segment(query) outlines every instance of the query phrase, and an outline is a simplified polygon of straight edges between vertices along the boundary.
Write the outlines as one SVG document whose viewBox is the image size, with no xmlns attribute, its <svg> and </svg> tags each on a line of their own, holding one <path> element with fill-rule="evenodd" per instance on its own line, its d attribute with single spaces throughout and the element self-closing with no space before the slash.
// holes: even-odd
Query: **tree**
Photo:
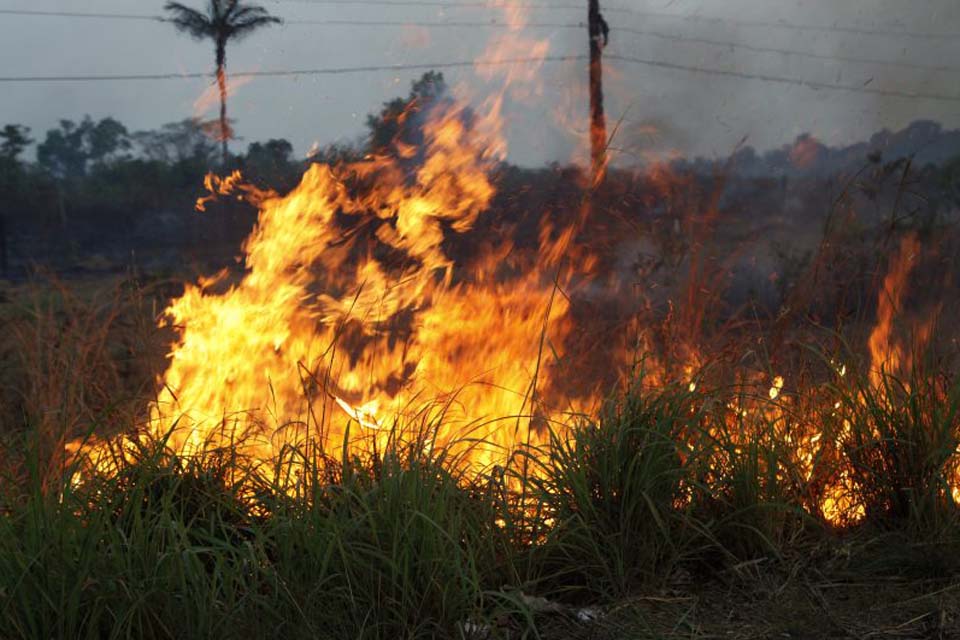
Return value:
<svg viewBox="0 0 960 640">
<path fill-rule="evenodd" d="M 23 150 L 33 142 L 29 137 L 30 128 L 20 125 L 6 124 L 0 132 L 0 202 L 0 249 L 0 277 L 7 278 L 9 270 L 8 249 L 7 216 L 6 207 L 10 206 L 12 201 L 16 202 L 23 188 L 24 171 L 18 159 Z"/>
<path fill-rule="evenodd" d="M 186 119 L 179 122 L 165 124 L 158 130 L 138 132 L 133 136 L 143 155 L 146 159 L 168 165 L 189 163 L 206 167 L 213 162 L 217 151 L 216 146 L 211 143 L 205 124 L 196 119 Z"/>
<path fill-rule="evenodd" d="M 366 125 L 370 132 L 369 147 L 371 152 L 379 154 L 387 153 L 397 142 L 420 149 L 423 142 L 423 125 L 430 109 L 442 99 L 450 100 L 446 97 L 447 89 L 442 73 L 431 71 L 426 73 L 418 80 L 412 83 L 411 90 L 407 98 L 397 98 L 384 104 L 379 114 L 367 116 Z"/>
<path fill-rule="evenodd" d="M 43 143 L 38 146 L 37 155 L 39 163 L 58 179 L 83 178 L 91 165 L 103 164 L 108 162 L 120 152 L 129 149 L 131 145 L 127 130 L 124 125 L 112 118 L 105 118 L 96 123 L 88 116 L 79 124 L 69 120 L 61 120 L 59 129 L 49 130 Z"/>
<path fill-rule="evenodd" d="M 0 131 L 0 200 L 7 204 L 12 200 L 16 200 L 23 188 L 25 173 L 25 168 L 19 161 L 19 157 L 27 146 L 34 142 L 29 137 L 30 128 L 21 125 L 7 124 Z"/>
<path fill-rule="evenodd" d="M 282 192 L 292 185 L 301 169 L 301 165 L 292 159 L 293 149 L 291 143 L 283 139 L 271 139 L 266 142 L 255 142 L 249 145 L 244 164 L 244 172 L 248 177 L 252 177 L 257 183 Z"/>
<path fill-rule="evenodd" d="M 233 40 L 238 40 L 267 25 L 281 23 L 280 19 L 270 15 L 263 7 L 245 4 L 239 0 L 210 0 L 205 13 L 176 2 L 167 2 L 165 9 L 170 17 L 166 19 L 179 30 L 198 40 L 213 40 L 215 47 L 216 74 L 220 97 L 220 136 L 223 165 L 226 165 L 228 157 L 228 143 L 231 133 L 227 118 L 226 45 Z"/>
<path fill-rule="evenodd" d="M 29 138 L 30 127 L 13 124 L 6 124 L 0 132 L 0 158 L 11 161 L 16 162 L 19 156 L 24 150 L 28 146 L 34 141 Z"/>
<path fill-rule="evenodd" d="M 258 142 L 251 143 L 248 148 L 248 162 L 264 165 L 282 166 L 289 163 L 293 152 L 293 148 L 290 142 L 284 139 L 271 139 L 264 143 Z"/>
</svg>

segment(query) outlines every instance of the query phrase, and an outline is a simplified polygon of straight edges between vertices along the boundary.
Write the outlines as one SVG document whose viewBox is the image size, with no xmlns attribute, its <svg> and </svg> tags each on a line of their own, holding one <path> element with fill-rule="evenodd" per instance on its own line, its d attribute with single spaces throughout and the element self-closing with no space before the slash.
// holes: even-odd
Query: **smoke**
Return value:
<svg viewBox="0 0 960 640">
<path fill-rule="evenodd" d="M 608 0 L 606 16 L 612 30 L 605 69 L 607 118 L 612 124 L 622 120 L 618 139 L 624 162 L 647 153 L 725 156 L 745 137 L 758 150 L 781 146 L 806 131 L 831 147 L 853 143 L 882 128 L 900 129 L 917 119 L 935 120 L 950 128 L 960 127 L 958 102 L 891 97 L 853 91 L 837 91 L 655 67 L 612 59 L 616 55 L 696 68 L 754 74 L 873 90 L 955 95 L 959 72 L 924 68 L 948 66 L 960 58 L 960 40 L 922 36 L 960 31 L 960 5 L 953 0 L 905 3 L 900 0 L 812 0 L 799 3 L 772 3 L 762 0 L 635 2 Z M 291 20 L 346 19 L 361 21 L 398 21 L 407 27 L 291 24 L 257 35 L 229 50 L 229 70 L 308 68 L 442 62 L 477 58 L 494 38 L 505 36 L 503 27 L 422 27 L 415 23 L 503 19 L 497 8 L 349 7 L 284 3 L 270 9 Z M 164 23 L 14 17 L 0 23 L 0 50 L 8 62 L 3 75 L 114 74 L 211 70 L 211 47 L 185 39 Z M 405 70 L 312 77 L 256 79 L 230 102 L 239 135 L 248 140 L 287 138 L 303 156 L 314 139 L 324 143 L 356 137 L 363 129 L 365 114 L 404 91 L 423 70 Z M 14 84 L 6 86 L 0 121 L 28 125 L 40 136 L 62 118 L 113 116 L 135 131 L 186 118 L 206 85 L 202 80 L 149 82 Z M 542 82 L 534 101 L 508 101 L 504 106 L 511 161 L 525 166 L 582 158 L 582 140 L 576 135 L 587 118 L 584 63 L 546 63 L 537 73 Z M 587 47 L 586 9 L 531 10 L 529 23 L 554 23 L 572 28 L 528 27 L 531 41 L 548 40 L 550 55 L 584 55 Z M 474 82 L 476 72 L 468 67 L 444 72 L 451 85 Z M 808 30 L 752 25 L 743 22 L 825 26 Z M 116 9 L 107 0 L 85 4 L 86 12 Z M 616 6 L 688 19 L 612 11 Z M 803 52 L 818 58 L 761 49 Z M 546 0 L 557 5 L 570 6 L 569 0 Z M 853 59 L 881 61 L 870 65 Z M 61 52 L 70 51 L 68 66 Z"/>
</svg>

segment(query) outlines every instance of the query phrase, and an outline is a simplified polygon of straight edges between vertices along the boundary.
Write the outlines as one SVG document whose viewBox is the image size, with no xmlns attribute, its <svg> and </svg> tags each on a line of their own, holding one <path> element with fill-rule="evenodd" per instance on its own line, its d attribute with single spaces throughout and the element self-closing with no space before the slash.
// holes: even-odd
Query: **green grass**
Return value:
<svg viewBox="0 0 960 640">
<path fill-rule="evenodd" d="M 154 354 L 144 337 L 142 304 L 116 314 L 110 300 L 87 302 L 65 295 L 24 307 L 12 321 L 17 349 L 3 384 L 18 402 L 2 406 L 0 485 L 0 638 L 433 638 L 702 637 L 755 628 L 757 638 L 796 631 L 784 602 L 762 604 L 760 593 L 788 594 L 818 634 L 855 629 L 830 602 L 830 589 L 855 589 L 858 610 L 870 605 L 865 584 L 908 597 L 896 624 L 912 629 L 932 613 L 915 605 L 936 601 L 947 621 L 954 605 L 942 604 L 960 582 L 960 516 L 950 490 L 956 483 L 960 429 L 960 385 L 942 368 L 918 365 L 903 375 L 884 374 L 878 386 L 852 364 L 846 377 L 831 375 L 772 401 L 758 385 L 718 383 L 721 374 L 704 375 L 693 391 L 687 384 L 651 386 L 641 372 L 593 416 L 573 415 L 541 446 L 521 447 L 500 467 L 478 471 L 462 461 L 476 443 L 431 444 L 440 425 L 423 416 L 421 425 L 395 426 L 387 445 L 363 455 L 290 448 L 268 469 L 229 450 L 210 450 L 190 458 L 175 455 L 156 441 L 117 459 L 117 473 L 71 482 L 80 462 L 63 455 L 63 442 L 86 435 L 114 433 L 144 406 L 143 378 L 128 382 L 116 345 L 127 345 L 123 358 Z M 825 488 L 847 470 L 847 498 L 865 514 L 857 523 L 826 523 L 819 509 Z M 799 457 L 794 443 L 813 426 L 822 431 L 809 460 Z M 731 622 L 739 604 L 753 612 L 778 611 L 783 620 Z M 598 606 L 607 613 L 600 623 L 583 623 L 575 615 L 582 606 Z M 752 407 L 748 418 L 730 407 Z"/>
<path fill-rule="evenodd" d="M 447 449 L 422 446 L 431 426 L 396 436 L 376 455 L 347 457 L 346 464 L 298 451 L 295 486 L 284 473 L 265 475 L 230 451 L 211 451 L 193 458 L 176 457 L 157 442 L 122 462 L 118 473 L 71 486 L 69 468 L 54 491 L 47 470 L 30 469 L 23 480 L 4 485 L 0 526 L 0 626 L 10 638 L 231 638 L 235 637 L 372 638 L 477 637 L 474 628 L 509 637 L 548 635 L 556 623 L 543 611 L 561 607 L 620 602 L 648 589 L 664 589 L 679 581 L 729 583 L 760 563 L 774 573 L 795 566 L 871 577 L 901 575 L 945 579 L 958 575 L 956 510 L 946 488 L 956 431 L 956 390 L 889 378 L 886 389 L 871 390 L 864 379 L 822 389 L 848 399 L 851 427 L 840 448 L 855 470 L 856 498 L 868 505 L 865 520 L 841 532 L 826 525 L 804 502 L 773 422 L 745 438 L 720 437 L 716 427 L 730 420 L 710 398 L 722 392 L 636 386 L 607 403 L 596 419 L 579 417 L 565 436 L 555 433 L 550 446 L 519 452 L 501 473 L 469 475 Z"/>
</svg>

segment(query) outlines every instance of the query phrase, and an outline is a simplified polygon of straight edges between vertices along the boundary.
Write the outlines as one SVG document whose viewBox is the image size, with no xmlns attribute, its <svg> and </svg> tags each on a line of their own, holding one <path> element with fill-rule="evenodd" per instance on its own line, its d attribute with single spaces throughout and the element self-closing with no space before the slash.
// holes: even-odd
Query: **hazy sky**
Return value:
<svg viewBox="0 0 960 640">
<path fill-rule="evenodd" d="M 960 3 L 956 0 L 615 0 L 604 13 L 612 29 L 609 54 L 675 65 L 912 94 L 958 96 L 956 101 L 910 98 L 808 87 L 607 60 L 605 84 L 608 118 L 621 123 L 617 141 L 630 155 L 669 150 L 713 156 L 726 156 L 745 135 L 754 147 L 767 148 L 790 142 L 800 132 L 811 132 L 827 144 L 850 144 L 883 127 L 898 129 L 919 118 L 935 119 L 950 127 L 960 127 L 960 37 L 920 37 L 924 34 L 960 34 Z M 485 7 L 379 6 L 317 3 L 310 0 L 260 0 L 274 14 L 292 20 L 401 21 L 408 26 L 287 25 L 264 30 L 228 49 L 228 70 L 269 70 L 430 63 L 476 59 L 506 30 L 493 27 L 422 27 L 416 22 L 504 20 L 504 11 Z M 0 15 L 0 76 L 139 74 L 208 71 L 212 65 L 212 45 L 179 35 L 169 24 L 118 20 Z M 393 96 L 405 94 L 422 71 L 379 71 L 329 76 L 257 78 L 237 88 L 229 106 L 243 140 L 232 144 L 239 150 L 252 140 L 286 137 L 302 155 L 314 144 L 355 139 L 362 134 L 365 115 Z M 0 121 L 27 124 L 39 138 L 61 118 L 115 116 L 134 131 L 193 116 L 208 81 L 176 80 L 0 84 Z M 529 91 L 513 95 L 506 108 L 510 160 L 523 164 L 570 160 L 575 154 L 576 130 L 586 125 L 585 62 L 546 63 Z M 0 9 L 158 14 L 161 0 L 0 0 Z M 576 25 L 586 19 L 586 0 L 534 0 L 541 9 L 529 10 L 529 22 Z M 586 54 L 586 28 L 530 27 L 528 37 L 550 41 L 549 55 Z M 479 86 L 473 69 L 444 70 L 450 83 Z M 760 21 L 829 27 L 804 30 L 750 24 Z M 759 50 L 774 49 L 816 54 L 812 57 Z M 214 118 L 215 101 L 202 115 Z M 183 0 L 197 7 L 207 0 Z M 584 9 L 556 8 L 583 3 Z M 851 58 L 882 63 L 830 59 Z"/>
</svg>

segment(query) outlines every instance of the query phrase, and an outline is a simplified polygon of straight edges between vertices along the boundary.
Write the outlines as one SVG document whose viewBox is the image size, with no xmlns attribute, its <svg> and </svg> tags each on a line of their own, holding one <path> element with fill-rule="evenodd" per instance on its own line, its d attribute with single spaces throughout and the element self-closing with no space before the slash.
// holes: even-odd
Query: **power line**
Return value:
<svg viewBox="0 0 960 640">
<path fill-rule="evenodd" d="M 699 74 L 722 76 L 750 80 L 756 80 L 804 87 L 812 89 L 818 89 L 851 92 L 917 100 L 928 100 L 954 102 L 960 102 L 960 96 L 945 94 L 918 92 L 908 92 L 896 90 L 876 89 L 863 86 L 855 86 L 805 80 L 797 78 L 792 78 L 727 70 L 701 68 L 655 60 L 643 59 L 635 57 L 613 54 L 608 54 L 606 58 L 652 67 L 684 71 Z"/>
<path fill-rule="evenodd" d="M 488 60 L 457 61 L 414 64 L 375 65 L 292 70 L 276 70 L 236 72 L 229 74 L 232 78 L 243 77 L 281 77 L 319 75 L 337 75 L 381 71 L 421 70 L 481 66 L 501 66 L 506 65 L 587 60 L 587 55 L 571 55 L 569 56 L 549 56 Z M 215 74 L 207 72 L 185 73 L 101 75 L 53 76 L 32 76 L 0 77 L 1 83 L 30 82 L 79 82 L 161 80 L 209 78 L 214 78 Z"/>
<path fill-rule="evenodd" d="M 377 20 L 327 19 L 284 20 L 284 25 L 339 26 L 376 27 L 403 28 L 408 27 L 441 28 L 449 27 L 456 28 L 478 28 L 509 29 L 514 28 L 510 24 L 495 20 L 484 21 L 476 20 L 413 21 Z M 586 25 L 582 23 L 569 23 L 537 22 L 524 24 L 522 28 L 579 29 L 585 29 Z"/>
<path fill-rule="evenodd" d="M 883 36 L 925 39 L 960 39 L 960 33 L 928 33 L 897 30 L 869 29 L 862 27 L 799 24 L 782 21 L 758 21 L 736 20 L 696 15 L 680 15 L 662 12 L 645 12 L 626 7 L 605 7 L 604 12 L 623 12 L 642 17 L 666 19 L 688 22 L 783 29 L 799 31 L 820 31 L 875 36 Z M 446 2 L 442 0 L 273 0 L 277 2 L 298 2 L 302 4 L 330 5 L 389 6 L 423 6 L 453 8 L 497 8 L 483 2 Z M 432 26 L 510 26 L 505 23 L 493 21 L 455 21 L 431 23 L 388 21 L 285 19 L 285 24 L 322 25 L 372 25 L 391 26 L 395 25 Z M 30 16 L 119 19 L 165 22 L 165 17 L 145 14 L 71 12 L 63 11 L 15 10 L 2 9 L 0 14 Z M 535 9 L 583 9 L 578 5 L 519 4 L 502 6 Z M 550 23 L 526 23 L 525 27 L 579 28 L 585 25 Z M 631 31 L 629 27 L 621 27 L 616 30 Z M 653 35 L 648 32 L 642 32 L 646 35 Z"/>
<path fill-rule="evenodd" d="M 638 16 L 715 24 L 727 24 L 748 27 L 754 27 L 773 28 L 798 31 L 817 31 L 876 36 L 885 36 L 924 39 L 944 39 L 951 40 L 960 37 L 960 33 L 934 32 L 922 32 L 886 29 L 869 29 L 862 27 L 835 25 L 818 25 L 795 23 L 782 21 L 738 20 L 692 14 L 688 15 L 681 15 L 662 12 L 647 12 L 622 8 L 627 12 Z M 372 2 L 376 0 L 363 0 Z"/>
<path fill-rule="evenodd" d="M 927 65 L 905 61 L 881 60 L 851 56 L 821 54 L 809 52 L 760 46 L 714 39 L 668 34 L 622 26 L 614 27 L 614 32 L 624 33 L 670 41 L 695 43 L 760 53 L 771 53 L 788 56 L 823 60 L 898 67 L 924 71 L 960 73 L 960 67 L 945 65 Z M 419 22 L 385 20 L 311 19 L 284 20 L 286 24 L 324 26 L 392 27 L 461 28 L 510 28 L 509 24 L 493 20 L 489 21 L 465 20 Z M 98 13 L 0 9 L 0 14 L 15 15 L 136 20 L 164 22 L 166 18 L 144 14 Z M 527 28 L 580 29 L 586 26 L 582 23 L 532 22 L 523 26 Z M 351 3 L 343 0 L 345 4 Z"/>
<path fill-rule="evenodd" d="M 159 16 L 140 14 L 110 13 L 98 13 L 55 11 L 23 10 L 0 9 L 0 14 L 10 15 L 54 17 L 89 18 L 110 19 L 143 20 L 161 22 L 165 20 Z"/>
<path fill-rule="evenodd" d="M 512 28 L 510 24 L 493 19 L 488 21 L 474 20 L 415 21 L 373 20 L 327 19 L 309 20 L 292 19 L 294 20 L 284 20 L 284 24 L 346 26 L 415 27 L 473 27 Z M 533 22 L 524 24 L 522 28 L 552 28 L 585 29 L 587 24 L 579 23 L 557 23 Z"/>
<path fill-rule="evenodd" d="M 656 18 L 696 22 L 731 24 L 739 26 L 773 28 L 803 31 L 819 31 L 929 39 L 952 39 L 960 37 L 959 33 L 937 32 L 920 32 L 895 29 L 869 29 L 865 27 L 795 23 L 784 21 L 739 20 L 693 14 L 683 15 L 665 12 L 654 12 L 623 6 L 605 6 L 602 10 L 606 13 L 625 13 L 647 18 Z M 396 6 L 400 7 L 413 6 L 436 7 L 452 9 L 481 9 L 514 8 L 534 10 L 573 10 L 582 11 L 584 7 L 579 4 L 568 4 L 560 5 L 540 3 L 517 3 L 492 6 L 489 2 L 475 1 L 456 2 L 447 0 L 272 0 L 276 3 L 286 2 L 309 5 L 362 6 Z"/>
<path fill-rule="evenodd" d="M 426 7 L 434 7 L 458 9 L 505 9 L 512 8 L 536 10 L 583 10 L 584 6 L 575 4 L 559 5 L 540 3 L 519 3 L 492 5 L 488 2 L 480 1 L 452 2 L 443 0 L 273 0 L 274 4 L 284 2 L 308 5 L 360 6 L 384 6 L 407 7 L 413 6 Z M 635 12 L 629 8 L 612 7 L 604 10 L 618 12 Z"/>
<path fill-rule="evenodd" d="M 762 74 L 690 66 L 610 53 L 606 58 L 651 67 L 683 71 L 691 73 L 760 81 L 817 89 L 868 94 L 906 99 L 960 102 L 960 96 L 945 94 L 879 89 L 862 86 L 845 85 Z M 457 61 L 414 64 L 375 65 L 291 70 L 247 71 L 231 73 L 231 77 L 283 77 L 321 75 L 340 75 L 356 73 L 388 71 L 421 70 L 554 62 L 579 61 L 588 59 L 586 55 L 566 55 L 487 60 Z M 206 72 L 186 73 L 105 75 L 0 77 L 0 83 L 126 81 L 213 78 L 214 74 Z"/>
<path fill-rule="evenodd" d="M 960 67 L 945 65 L 928 65 L 906 61 L 882 60 L 849 56 L 823 54 L 705 38 L 667 34 L 618 25 L 612 31 L 672 41 L 696 43 L 761 53 L 773 53 L 782 55 L 824 60 L 899 67 L 927 71 L 960 73 Z M 297 25 L 378 27 L 473 28 L 510 28 L 509 24 L 495 20 L 486 21 L 472 20 L 416 21 L 329 19 L 286 19 L 283 23 Z M 136 20 L 164 22 L 166 18 L 142 14 L 95 13 L 23 10 L 0 10 L 0 14 L 17 15 Z M 525 24 L 525 28 L 580 29 L 587 27 L 584 23 L 530 22 Z"/>
<path fill-rule="evenodd" d="M 662 34 L 657 32 L 620 26 L 611 29 L 615 32 L 626 33 L 671 41 L 697 43 L 726 48 L 738 49 L 758 53 L 772 53 L 789 56 L 823 60 L 898 67 L 927 71 L 960 73 L 960 67 L 947 65 L 928 65 L 906 61 L 886 60 L 839 55 L 831 55 L 771 47 L 767 47 L 707 38 Z"/>
<path fill-rule="evenodd" d="M 613 33 L 625 33 L 671 41 L 695 43 L 727 48 L 739 49 L 759 53 L 773 53 L 782 55 L 815 59 L 875 65 L 892 66 L 928 71 L 960 73 L 960 67 L 945 65 L 932 66 L 904 61 L 870 59 L 850 56 L 819 54 L 809 52 L 760 46 L 706 38 L 668 34 L 622 26 L 616 26 L 611 29 Z M 423 22 L 416 21 L 328 19 L 330 20 L 288 20 L 287 24 L 295 24 L 328 26 L 405 27 L 424 27 L 431 28 L 452 27 L 475 28 L 481 27 L 498 28 L 509 28 L 509 24 L 496 21 L 476 21 L 462 20 Z M 587 26 L 583 23 L 531 22 L 524 24 L 525 28 L 583 29 Z"/>
<path fill-rule="evenodd" d="M 282 18 L 284 24 L 337 25 L 401 26 L 408 25 L 437 26 L 487 26 L 510 27 L 508 23 L 498 21 L 494 18 L 488 22 L 475 20 L 465 21 L 423 22 L 419 23 L 412 21 L 377 21 L 330 19 L 290 19 Z M 143 20 L 162 22 L 167 22 L 166 18 L 159 15 L 117 13 L 58 11 L 7 9 L 0 9 L 0 14 L 39 17 L 54 17 Z M 581 27 L 585 25 L 571 24 L 558 24 L 543 23 L 539 24 L 524 24 L 523 27 L 534 26 Z"/>
</svg>

